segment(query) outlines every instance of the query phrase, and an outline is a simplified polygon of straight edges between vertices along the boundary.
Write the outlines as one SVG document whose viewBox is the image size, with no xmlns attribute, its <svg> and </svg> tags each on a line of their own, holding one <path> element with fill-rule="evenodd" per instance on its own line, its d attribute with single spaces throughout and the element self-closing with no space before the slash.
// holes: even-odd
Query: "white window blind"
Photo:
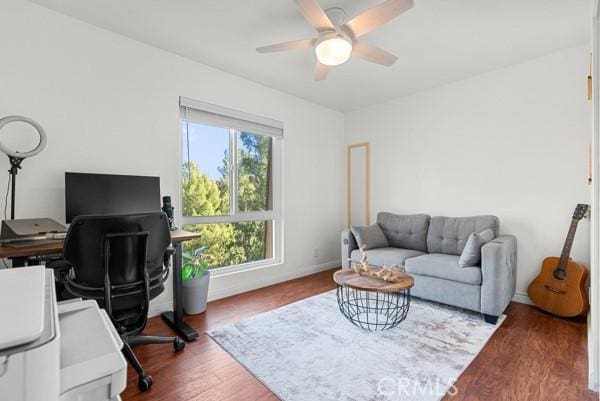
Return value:
<svg viewBox="0 0 600 401">
<path fill-rule="evenodd" d="M 241 131 L 276 137 L 283 137 L 283 123 L 279 121 L 239 111 L 184 97 L 180 97 L 180 119 L 210 125 L 227 128 L 232 128 Z"/>
</svg>

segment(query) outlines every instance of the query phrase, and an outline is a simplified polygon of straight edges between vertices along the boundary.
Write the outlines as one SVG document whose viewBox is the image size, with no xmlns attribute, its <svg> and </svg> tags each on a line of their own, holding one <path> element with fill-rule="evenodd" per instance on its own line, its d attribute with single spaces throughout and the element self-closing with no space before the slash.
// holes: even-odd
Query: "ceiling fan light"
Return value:
<svg viewBox="0 0 600 401">
<path fill-rule="evenodd" d="M 334 37 L 328 38 L 321 41 L 316 45 L 315 50 L 316 56 L 319 62 L 328 66 L 336 66 L 345 63 L 350 57 L 352 50 L 352 45 L 350 41 L 342 36 L 336 36 Z"/>
</svg>

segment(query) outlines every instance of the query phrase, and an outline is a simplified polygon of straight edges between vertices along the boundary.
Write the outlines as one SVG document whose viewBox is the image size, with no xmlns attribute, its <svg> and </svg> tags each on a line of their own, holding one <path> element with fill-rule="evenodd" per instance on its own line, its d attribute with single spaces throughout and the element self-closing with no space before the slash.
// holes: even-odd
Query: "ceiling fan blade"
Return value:
<svg viewBox="0 0 600 401">
<path fill-rule="evenodd" d="M 353 44 L 352 56 L 360 58 L 367 61 L 379 64 L 386 66 L 391 66 L 396 62 L 398 58 L 394 55 L 373 45 L 358 41 Z"/>
<path fill-rule="evenodd" d="M 313 25 L 318 32 L 331 31 L 335 31 L 335 27 L 329 18 L 324 11 L 320 6 L 315 0 L 295 0 L 298 6 L 301 13 L 308 21 L 312 25 Z"/>
<path fill-rule="evenodd" d="M 371 31 L 403 13 L 413 7 L 413 0 L 387 0 L 382 3 L 369 9 L 357 16 L 351 19 L 342 25 L 342 29 L 355 38 L 357 38 Z"/>
<path fill-rule="evenodd" d="M 316 39 L 304 39 L 302 40 L 291 41 L 265 46 L 259 47 L 255 50 L 260 53 L 265 53 L 282 51 L 289 50 L 307 48 L 312 47 L 316 43 Z"/>
<path fill-rule="evenodd" d="M 324 80 L 327 76 L 330 67 L 319 62 L 317 62 L 315 70 L 315 81 L 319 81 Z"/>
</svg>

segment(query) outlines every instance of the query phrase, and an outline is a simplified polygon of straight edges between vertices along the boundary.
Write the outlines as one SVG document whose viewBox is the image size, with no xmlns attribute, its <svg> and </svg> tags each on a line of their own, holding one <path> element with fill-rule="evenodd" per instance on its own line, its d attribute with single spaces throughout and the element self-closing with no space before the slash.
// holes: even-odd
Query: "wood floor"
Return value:
<svg viewBox="0 0 600 401">
<path fill-rule="evenodd" d="M 500 400 L 529 401 L 577 401 L 598 400 L 597 394 L 587 390 L 586 320 L 567 320 L 555 318 L 527 305 L 512 303 L 506 311 L 507 318 L 482 351 L 456 382 L 457 395 L 447 395 L 443 400 L 486 401 Z M 182 353 L 173 353 L 170 345 L 153 345 L 136 347 L 135 351 L 146 369 L 154 377 L 154 385 L 150 391 L 141 394 L 137 389 L 137 377 L 130 367 L 128 373 L 128 386 L 122 397 L 124 401 L 265 401 L 279 399 L 207 336 L 202 333 L 198 340 L 188 344 Z M 221 325 L 239 320 L 334 288 L 332 270 L 212 302 L 203 315 L 185 318 L 187 322 L 201 333 Z M 151 318 L 146 330 L 146 334 L 169 335 L 173 334 L 159 318 Z"/>
</svg>

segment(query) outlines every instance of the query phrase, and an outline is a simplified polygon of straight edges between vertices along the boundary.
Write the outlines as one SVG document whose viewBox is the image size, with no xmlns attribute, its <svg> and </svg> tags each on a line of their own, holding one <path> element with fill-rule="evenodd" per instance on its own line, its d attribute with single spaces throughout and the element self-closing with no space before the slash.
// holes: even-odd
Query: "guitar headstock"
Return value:
<svg viewBox="0 0 600 401">
<path fill-rule="evenodd" d="M 582 219 L 586 214 L 588 210 L 589 206 L 590 205 L 584 204 L 577 204 L 573 214 L 572 219 L 578 221 Z"/>
</svg>

